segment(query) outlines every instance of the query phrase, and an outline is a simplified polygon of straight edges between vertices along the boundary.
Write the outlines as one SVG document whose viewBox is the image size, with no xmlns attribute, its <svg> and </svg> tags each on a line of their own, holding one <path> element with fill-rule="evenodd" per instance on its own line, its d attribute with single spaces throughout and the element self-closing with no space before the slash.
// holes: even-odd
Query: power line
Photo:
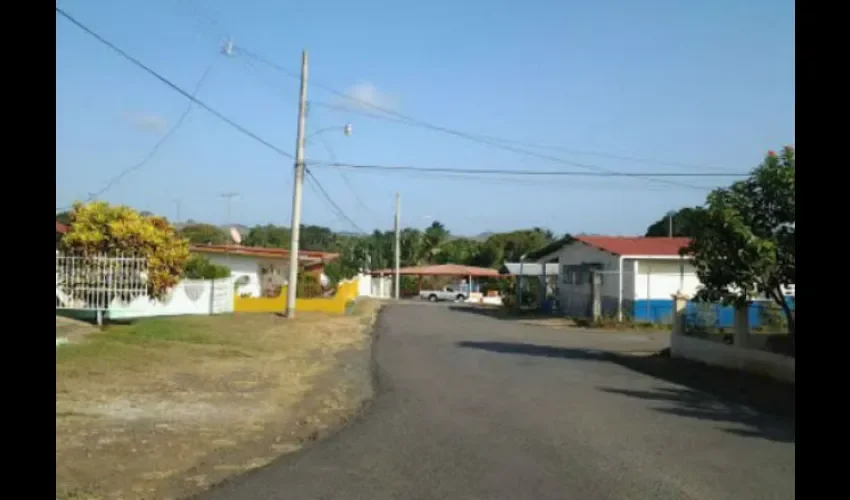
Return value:
<svg viewBox="0 0 850 500">
<path fill-rule="evenodd" d="M 394 171 L 403 171 L 425 173 L 442 173 L 484 175 L 542 176 L 557 176 L 562 177 L 566 176 L 593 177 L 659 178 L 676 177 L 698 178 L 715 177 L 747 177 L 749 174 L 727 173 L 656 172 L 596 172 L 553 170 L 518 170 L 429 167 L 351 164 L 349 163 L 327 163 L 315 162 L 311 164 L 316 167 L 332 167 L 356 169 Z"/>
<path fill-rule="evenodd" d="M 150 74 L 172 89 L 185 97 L 243 134 L 285 157 L 294 159 L 294 156 L 269 142 L 219 112 L 169 80 L 160 74 L 84 25 L 73 17 L 56 6 L 56 12 L 85 32 L 123 57 L 132 63 Z"/>
<path fill-rule="evenodd" d="M 124 178 L 128 174 L 140 168 L 146 164 L 156 155 L 159 150 L 181 127 L 192 110 L 193 102 L 190 102 L 177 121 L 153 147 L 141 161 L 123 170 L 111 179 L 100 189 L 93 193 L 90 193 L 87 201 L 91 201 L 101 196 Z M 213 61 L 206 69 L 192 91 L 192 96 L 196 95 L 213 68 L 215 63 Z M 57 211 L 63 211 L 72 207 L 67 207 L 57 208 Z"/>
<path fill-rule="evenodd" d="M 741 172 L 725 168 L 646 158 L 595 151 L 573 149 L 560 146 L 547 145 L 517 140 L 488 135 L 480 134 L 476 136 L 484 140 L 537 149 L 555 151 L 560 151 L 572 154 L 601 157 L 651 165 L 669 166 L 689 169 L 708 170 L 719 172 L 740 174 Z M 317 101 L 313 101 L 314 105 L 342 112 L 348 112 L 384 121 L 421 128 L 419 124 L 403 119 L 352 108 L 348 106 Z M 357 99 L 348 95 L 348 99 Z M 365 105 L 371 105 L 368 101 Z"/>
<path fill-rule="evenodd" d="M 331 206 L 333 211 L 335 211 L 337 215 L 357 230 L 363 233 L 366 232 L 351 219 L 345 213 L 333 200 L 329 195 L 320 182 L 309 169 L 305 169 L 309 180 L 311 180 L 319 190 L 324 198 Z"/>
<path fill-rule="evenodd" d="M 332 108 L 342 109 L 379 119 L 406 125 L 435 130 L 504 149 L 517 153 L 567 164 L 591 170 L 610 172 L 610 170 L 594 165 L 580 163 L 513 147 L 509 144 L 520 145 L 540 149 L 572 151 L 566 148 L 542 145 L 485 135 L 475 135 L 431 124 L 355 97 L 313 80 L 311 84 L 350 101 L 358 102 L 363 105 L 385 113 L 381 115 L 353 109 L 343 106 L 336 106 L 315 101 L 314 104 Z M 631 156 L 597 152 L 572 150 L 573 154 L 584 154 L 641 163 L 713 170 L 733 173 L 730 169 L 648 159 Z M 236 51 L 241 52 L 248 57 L 296 79 L 301 78 L 298 74 L 245 48 L 235 47 Z M 220 22 L 207 12 L 196 10 L 203 20 L 211 24 L 220 34 L 224 27 Z M 704 189 L 704 187 L 685 184 L 664 179 L 649 178 L 645 179 L 654 182 L 696 189 Z"/>
<path fill-rule="evenodd" d="M 433 130 L 523 155 L 530 156 L 594 171 L 613 173 L 614 171 L 600 166 L 577 162 L 501 143 L 489 138 L 429 123 L 350 95 L 316 81 L 311 81 L 311 85 L 325 90 L 335 95 L 358 103 L 399 119 L 403 124 Z M 280 65 L 242 47 L 235 47 L 235 50 L 258 62 L 265 64 L 293 78 L 300 78 L 297 74 Z M 702 189 L 701 187 L 658 178 L 634 177 L 642 178 L 648 181 L 667 184 L 694 189 Z"/>
</svg>

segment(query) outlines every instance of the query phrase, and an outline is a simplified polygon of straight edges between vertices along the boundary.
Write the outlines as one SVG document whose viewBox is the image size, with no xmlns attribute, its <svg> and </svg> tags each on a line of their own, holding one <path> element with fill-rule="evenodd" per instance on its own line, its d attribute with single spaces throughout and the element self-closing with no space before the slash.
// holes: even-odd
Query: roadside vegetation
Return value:
<svg viewBox="0 0 850 500">
<path fill-rule="evenodd" d="M 379 306 L 375 301 L 358 302 L 348 316 L 301 313 L 293 322 L 272 314 L 256 314 L 154 318 L 123 325 L 110 325 L 102 332 L 88 334 L 83 341 L 56 348 L 56 498 L 130 498 L 177 497 L 197 492 L 230 476 L 258 467 L 285 453 L 291 452 L 350 418 L 372 394 L 369 361 L 370 331 Z"/>
</svg>

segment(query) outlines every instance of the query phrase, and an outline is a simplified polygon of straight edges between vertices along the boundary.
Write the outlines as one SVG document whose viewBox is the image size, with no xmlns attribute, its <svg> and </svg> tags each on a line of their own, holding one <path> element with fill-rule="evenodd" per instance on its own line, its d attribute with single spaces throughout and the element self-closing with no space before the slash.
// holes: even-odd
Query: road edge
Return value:
<svg viewBox="0 0 850 500">
<path fill-rule="evenodd" d="M 370 394 L 361 401 L 353 411 L 344 415 L 325 428 L 317 429 L 302 428 L 297 430 L 300 448 L 290 453 L 284 453 L 268 463 L 222 480 L 210 485 L 205 489 L 180 498 L 178 500 L 200 500 L 218 490 L 238 484 L 269 468 L 285 465 L 289 462 L 294 462 L 320 445 L 335 437 L 345 430 L 368 416 L 381 392 L 381 384 L 376 354 L 376 346 L 381 335 L 384 312 L 388 305 L 384 304 L 375 313 L 375 318 L 369 335 L 368 358 L 369 382 L 371 386 Z"/>
</svg>

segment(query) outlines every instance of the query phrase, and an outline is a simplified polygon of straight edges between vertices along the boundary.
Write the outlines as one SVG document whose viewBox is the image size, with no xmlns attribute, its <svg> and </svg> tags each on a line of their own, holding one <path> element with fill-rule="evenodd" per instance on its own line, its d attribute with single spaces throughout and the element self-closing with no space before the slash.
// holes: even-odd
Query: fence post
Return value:
<svg viewBox="0 0 850 500">
<path fill-rule="evenodd" d="M 734 322 L 733 326 L 734 336 L 734 345 L 737 347 L 747 348 L 749 343 L 748 341 L 749 335 L 749 301 L 743 305 L 736 305 L 734 311 Z"/>
<path fill-rule="evenodd" d="M 591 299 L 590 316 L 595 321 L 599 320 L 602 314 L 601 295 L 601 276 L 599 272 L 595 270 L 590 270 Z"/>
<path fill-rule="evenodd" d="M 687 305 L 688 297 L 682 293 L 679 292 L 672 295 L 673 304 L 672 331 L 672 335 L 683 335 L 685 327 L 685 314 Z"/>
<path fill-rule="evenodd" d="M 646 283 L 647 281 L 646 292 L 646 320 L 650 322 L 655 322 L 655 318 L 652 317 L 652 311 L 651 304 L 652 300 L 651 289 L 651 284 L 652 270 L 651 266 L 647 266 Z"/>
</svg>

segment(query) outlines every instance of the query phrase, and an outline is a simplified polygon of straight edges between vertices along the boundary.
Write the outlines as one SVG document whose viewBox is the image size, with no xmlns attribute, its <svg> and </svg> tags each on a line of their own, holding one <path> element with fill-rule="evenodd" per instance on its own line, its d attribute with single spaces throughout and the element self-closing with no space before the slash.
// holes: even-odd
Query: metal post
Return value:
<svg viewBox="0 0 850 500">
<path fill-rule="evenodd" d="M 394 273 L 395 277 L 394 284 L 394 295 L 396 300 L 400 299 L 400 193 L 396 193 L 396 208 L 395 221 L 394 268 Z"/>
<path fill-rule="evenodd" d="M 647 273 L 646 278 L 647 282 L 646 293 L 646 319 L 652 323 L 653 319 L 651 316 L 651 266 L 647 266 Z"/>
<path fill-rule="evenodd" d="M 293 197 L 291 224 L 291 233 L 289 267 L 287 290 L 286 315 L 289 319 L 295 317 L 298 270 L 299 245 L 301 217 L 301 204 L 304 173 L 304 139 L 306 124 L 307 85 L 308 75 L 308 58 L 307 51 L 303 49 L 302 54 L 301 76 L 296 145 L 296 153 L 294 174 Z"/>
<path fill-rule="evenodd" d="M 175 199 L 174 202 L 176 206 L 176 217 L 175 222 L 180 222 L 181 208 L 181 202 L 179 199 Z"/>
<path fill-rule="evenodd" d="M 522 307 L 522 290 L 524 279 L 524 269 L 523 271 L 524 266 L 525 254 L 520 259 L 520 274 L 517 287 L 517 307 L 520 308 Z"/>
</svg>

